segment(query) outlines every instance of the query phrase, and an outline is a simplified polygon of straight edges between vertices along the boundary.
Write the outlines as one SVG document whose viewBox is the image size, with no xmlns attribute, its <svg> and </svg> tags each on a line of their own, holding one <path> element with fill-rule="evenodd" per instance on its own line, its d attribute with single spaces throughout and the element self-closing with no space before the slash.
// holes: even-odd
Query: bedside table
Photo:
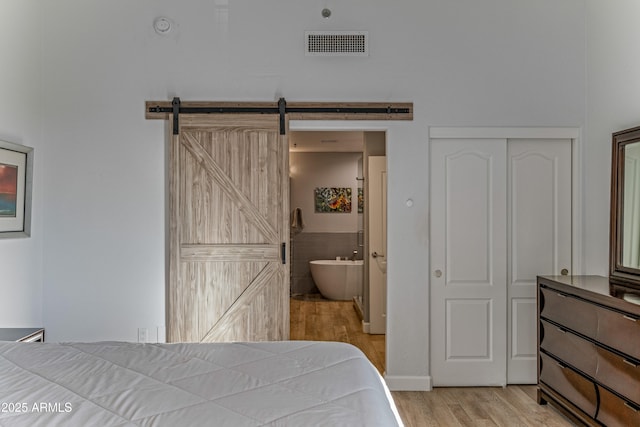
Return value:
<svg viewBox="0 0 640 427">
<path fill-rule="evenodd" d="M 0 341 L 30 342 L 44 342 L 44 328 L 0 328 Z"/>
</svg>

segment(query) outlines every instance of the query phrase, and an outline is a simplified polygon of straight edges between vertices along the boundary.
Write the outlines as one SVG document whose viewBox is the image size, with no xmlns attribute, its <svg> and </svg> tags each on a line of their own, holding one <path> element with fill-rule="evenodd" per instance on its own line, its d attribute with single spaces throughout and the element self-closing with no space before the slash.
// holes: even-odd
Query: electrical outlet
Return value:
<svg viewBox="0 0 640 427">
<path fill-rule="evenodd" d="M 146 328 L 138 328 L 138 342 L 142 343 L 146 343 L 148 340 L 148 329 Z"/>
</svg>

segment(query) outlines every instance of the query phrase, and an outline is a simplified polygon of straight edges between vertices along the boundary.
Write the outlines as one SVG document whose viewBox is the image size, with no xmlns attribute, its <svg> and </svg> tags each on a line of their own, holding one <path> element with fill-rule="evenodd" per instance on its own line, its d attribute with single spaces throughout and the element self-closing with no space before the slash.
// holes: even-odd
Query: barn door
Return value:
<svg viewBox="0 0 640 427">
<path fill-rule="evenodd" d="M 197 342 L 283 340 L 289 338 L 289 265 L 284 263 L 287 257 L 284 244 L 289 241 L 288 214 L 289 207 L 288 146 L 285 135 L 280 135 L 279 117 L 275 115 L 242 114 L 198 115 L 180 114 L 179 134 L 172 137 L 169 159 L 170 258 L 167 303 L 167 338 L 169 342 Z"/>
</svg>

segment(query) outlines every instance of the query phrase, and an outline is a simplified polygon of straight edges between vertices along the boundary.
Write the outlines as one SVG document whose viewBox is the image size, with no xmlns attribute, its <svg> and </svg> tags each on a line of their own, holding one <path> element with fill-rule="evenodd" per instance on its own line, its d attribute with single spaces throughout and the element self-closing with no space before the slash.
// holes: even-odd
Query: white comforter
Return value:
<svg viewBox="0 0 640 427">
<path fill-rule="evenodd" d="M 119 342 L 77 343 L 18 343 L 0 342 L 0 426 L 9 426 L 205 426 L 395 426 L 400 424 L 393 402 L 377 371 L 357 348 L 343 343 L 290 341 L 286 342 L 196 344 L 139 344 Z"/>
</svg>

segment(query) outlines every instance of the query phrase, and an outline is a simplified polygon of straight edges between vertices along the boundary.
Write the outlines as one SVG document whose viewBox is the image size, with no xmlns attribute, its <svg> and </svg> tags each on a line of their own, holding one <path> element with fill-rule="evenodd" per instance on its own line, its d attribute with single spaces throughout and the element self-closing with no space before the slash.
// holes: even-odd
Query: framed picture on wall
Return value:
<svg viewBox="0 0 640 427">
<path fill-rule="evenodd" d="M 31 233 L 31 209 L 33 162 L 33 148 L 0 140 L 0 238 L 29 237 Z"/>
<path fill-rule="evenodd" d="M 352 195 L 352 188 L 321 187 L 315 188 L 315 213 L 351 213 Z"/>
</svg>

